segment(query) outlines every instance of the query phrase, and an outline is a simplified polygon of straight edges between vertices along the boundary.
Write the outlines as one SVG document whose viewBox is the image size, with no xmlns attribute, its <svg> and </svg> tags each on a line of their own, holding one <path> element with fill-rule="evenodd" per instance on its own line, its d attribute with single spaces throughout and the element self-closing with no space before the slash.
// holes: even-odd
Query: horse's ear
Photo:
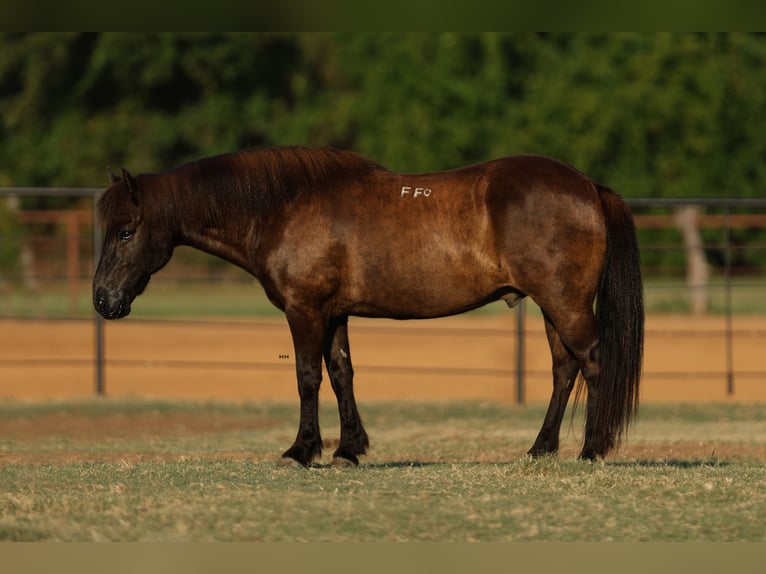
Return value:
<svg viewBox="0 0 766 574">
<path fill-rule="evenodd" d="M 131 196 L 131 198 L 136 205 L 138 205 L 138 196 L 136 188 L 136 182 L 134 177 L 124 168 L 122 168 L 122 180 L 124 181 L 125 185 Z"/>
<path fill-rule="evenodd" d="M 108 164 L 107 166 L 107 172 L 110 180 L 110 184 L 114 184 L 121 179 L 113 173 L 110 166 Z"/>
</svg>

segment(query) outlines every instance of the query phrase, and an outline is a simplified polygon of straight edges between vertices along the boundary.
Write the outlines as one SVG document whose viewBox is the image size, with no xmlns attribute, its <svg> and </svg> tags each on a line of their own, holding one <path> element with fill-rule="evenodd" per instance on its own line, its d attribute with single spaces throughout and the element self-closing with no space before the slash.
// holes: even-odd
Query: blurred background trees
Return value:
<svg viewBox="0 0 766 574">
<path fill-rule="evenodd" d="M 165 170 L 202 156 L 277 145 L 331 146 L 355 150 L 396 171 L 413 172 L 445 169 L 517 153 L 542 153 L 566 161 L 627 197 L 670 198 L 725 197 L 764 197 L 766 182 L 766 35 L 749 33 L 117 33 L 0 33 L 0 186 L 106 187 L 106 165 L 139 173 Z M 720 230 L 700 228 L 695 216 L 681 214 L 665 228 L 640 230 L 643 244 L 660 246 L 642 251 L 643 263 L 657 274 L 675 276 L 693 260 L 705 274 L 708 263 L 722 270 L 725 258 Z M 26 247 L 16 210 L 88 206 L 85 199 L 35 196 L 0 201 L 0 275 L 17 273 Z M 742 227 L 731 231 L 733 268 L 749 273 L 766 265 L 766 249 L 744 249 L 743 245 L 764 245 L 766 229 Z M 687 251 L 666 248 L 684 239 Z"/>
<path fill-rule="evenodd" d="M 760 196 L 766 186 L 766 93 L 762 72 L 766 63 L 766 36 L 755 34 L 669 34 L 394 33 L 390 34 L 202 33 L 27 33 L 0 36 L 0 185 L 104 186 L 106 164 L 141 172 L 162 170 L 204 155 L 275 145 L 327 145 L 356 150 L 397 171 L 421 171 L 442 169 L 519 152 L 547 153 L 568 162 L 629 197 Z"/>
</svg>

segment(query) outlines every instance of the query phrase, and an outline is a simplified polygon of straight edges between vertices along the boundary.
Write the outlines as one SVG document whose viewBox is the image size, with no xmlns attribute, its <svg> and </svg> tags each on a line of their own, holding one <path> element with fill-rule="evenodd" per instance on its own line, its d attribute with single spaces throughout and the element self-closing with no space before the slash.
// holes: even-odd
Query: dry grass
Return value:
<svg viewBox="0 0 766 574">
<path fill-rule="evenodd" d="M 0 540 L 173 540 L 460 541 L 763 541 L 766 537 L 766 493 L 762 487 L 766 480 L 766 406 L 709 405 L 697 407 L 648 407 L 621 452 L 602 463 L 586 463 L 573 459 L 579 444 L 579 421 L 567 436 L 561 457 L 533 461 L 524 456 L 542 419 L 542 409 L 476 403 L 414 404 L 381 403 L 362 407 L 374 447 L 359 469 L 340 471 L 322 465 L 306 470 L 284 469 L 274 462 L 293 437 L 297 405 L 232 405 L 123 401 L 92 401 L 41 405 L 9 403 L 0 406 Z M 323 410 L 325 436 L 329 443 L 338 432 L 331 408 Z"/>
</svg>

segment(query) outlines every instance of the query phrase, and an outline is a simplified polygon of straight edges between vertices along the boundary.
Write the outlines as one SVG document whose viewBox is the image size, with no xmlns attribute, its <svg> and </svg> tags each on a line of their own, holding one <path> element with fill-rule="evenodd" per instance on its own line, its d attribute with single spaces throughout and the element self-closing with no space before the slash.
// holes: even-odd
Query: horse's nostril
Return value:
<svg viewBox="0 0 766 574">
<path fill-rule="evenodd" d="M 93 303 L 96 310 L 100 315 L 106 319 L 113 320 L 127 316 L 130 312 L 130 300 L 123 292 L 111 293 L 102 287 L 95 290 L 93 294 Z"/>
<path fill-rule="evenodd" d="M 98 288 L 94 294 L 94 304 L 97 310 L 101 315 L 106 317 L 111 313 L 108 294 L 104 288 Z"/>
<path fill-rule="evenodd" d="M 105 301 L 105 297 L 103 288 L 97 288 L 94 294 L 94 301 L 97 307 L 101 307 L 104 305 Z"/>
</svg>

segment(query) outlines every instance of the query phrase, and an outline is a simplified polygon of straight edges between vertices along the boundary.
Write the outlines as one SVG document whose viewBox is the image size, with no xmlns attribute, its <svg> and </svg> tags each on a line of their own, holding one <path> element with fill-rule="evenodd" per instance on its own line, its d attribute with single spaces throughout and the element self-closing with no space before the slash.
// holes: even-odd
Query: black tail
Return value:
<svg viewBox="0 0 766 574">
<path fill-rule="evenodd" d="M 607 187 L 598 185 L 607 230 L 607 244 L 604 268 L 596 302 L 596 315 L 599 343 L 600 372 L 593 428 L 603 437 L 604 454 L 619 444 L 621 439 L 637 412 L 639 397 L 639 385 L 642 369 L 644 334 L 644 304 L 639 251 L 634 222 L 630 210 L 620 196 Z"/>
</svg>

